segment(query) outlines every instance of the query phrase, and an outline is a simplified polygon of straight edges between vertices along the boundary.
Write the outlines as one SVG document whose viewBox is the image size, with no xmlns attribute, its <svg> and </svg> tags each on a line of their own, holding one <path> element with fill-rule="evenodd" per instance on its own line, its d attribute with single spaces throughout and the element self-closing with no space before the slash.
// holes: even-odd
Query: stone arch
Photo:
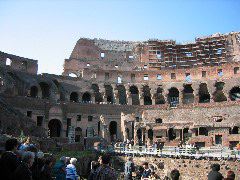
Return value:
<svg viewBox="0 0 240 180">
<path fill-rule="evenodd" d="M 171 107 L 174 107 L 179 104 L 179 92 L 177 88 L 173 87 L 169 89 L 168 97 L 168 101 Z"/>
<path fill-rule="evenodd" d="M 156 104 L 165 104 L 165 100 L 163 94 L 163 89 L 160 87 L 157 88 L 157 89 L 155 101 Z"/>
<path fill-rule="evenodd" d="M 216 88 L 215 92 L 213 94 L 213 98 L 214 102 L 220 102 L 227 101 L 227 99 L 225 95 L 224 96 L 223 88 L 225 83 L 223 82 L 216 82 L 215 86 Z"/>
<path fill-rule="evenodd" d="M 35 98 L 38 96 L 38 90 L 37 86 L 32 86 L 30 89 L 30 97 Z"/>
<path fill-rule="evenodd" d="M 75 128 L 75 142 L 80 142 L 82 135 L 82 129 L 80 127 L 76 127 L 78 128 Z"/>
<path fill-rule="evenodd" d="M 41 88 L 42 95 L 42 99 L 49 99 L 50 95 L 50 87 L 48 83 L 44 82 L 40 82 L 39 84 Z"/>
<path fill-rule="evenodd" d="M 201 83 L 199 86 L 199 103 L 209 103 L 210 101 L 210 95 L 208 90 L 207 85 L 206 83 Z"/>
<path fill-rule="evenodd" d="M 129 90 L 130 90 L 132 101 L 132 105 L 139 105 L 140 104 L 139 97 L 139 92 L 137 87 L 133 85 L 134 86 L 131 86 Z"/>
<path fill-rule="evenodd" d="M 182 87 L 184 87 L 183 92 L 183 104 L 195 103 L 194 102 L 194 96 L 193 91 L 194 91 L 191 85 L 192 84 L 187 84 Z"/>
<path fill-rule="evenodd" d="M 99 86 L 96 84 L 92 84 L 91 88 L 93 89 L 95 98 L 95 102 L 98 103 L 103 102 L 103 99 L 101 93 L 99 91 Z"/>
<path fill-rule="evenodd" d="M 117 86 L 119 98 L 119 104 L 126 105 L 127 104 L 126 97 L 126 90 L 124 86 L 125 85 L 119 85 Z"/>
<path fill-rule="evenodd" d="M 146 85 L 142 87 L 144 88 L 142 89 L 143 91 L 144 105 L 152 105 L 152 102 L 150 90 L 149 86 Z"/>
<path fill-rule="evenodd" d="M 111 85 L 105 85 L 105 93 L 108 104 L 109 103 L 113 104 L 114 102 L 113 89 Z"/>
<path fill-rule="evenodd" d="M 117 122 L 115 121 L 111 121 L 109 125 L 109 130 L 111 143 L 112 142 L 114 141 L 117 140 Z"/>
<path fill-rule="evenodd" d="M 85 103 L 90 103 L 91 101 L 91 94 L 89 92 L 85 92 L 82 97 L 82 102 Z"/>
<path fill-rule="evenodd" d="M 56 119 L 51 119 L 48 124 L 49 134 L 50 137 L 60 137 L 61 135 L 62 124 L 60 120 Z"/>
<path fill-rule="evenodd" d="M 240 88 L 237 86 L 236 86 L 232 88 L 229 93 L 229 96 L 232 101 L 235 101 L 240 99 Z"/>
<path fill-rule="evenodd" d="M 176 138 L 176 134 L 173 128 L 169 128 L 171 129 L 168 129 L 168 135 L 169 141 L 174 140 Z"/>
<path fill-rule="evenodd" d="M 70 95 L 70 101 L 73 102 L 78 102 L 79 101 L 79 97 L 77 92 L 72 92 Z"/>
</svg>

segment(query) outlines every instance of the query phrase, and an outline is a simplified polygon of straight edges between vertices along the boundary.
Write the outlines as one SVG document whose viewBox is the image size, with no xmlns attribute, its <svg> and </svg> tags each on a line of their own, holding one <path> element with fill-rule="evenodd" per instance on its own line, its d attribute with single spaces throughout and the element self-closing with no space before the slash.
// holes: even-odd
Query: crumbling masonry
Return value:
<svg viewBox="0 0 240 180">
<path fill-rule="evenodd" d="M 162 40 L 152 39 L 144 42 L 114 41 L 98 39 L 89 39 L 83 38 L 79 39 L 74 48 L 69 59 L 65 58 L 63 76 L 48 74 L 37 75 L 37 61 L 0 52 L 0 83 L 1 103 L 5 103 L 6 110 L 11 108 L 19 112 L 30 121 L 35 121 L 35 125 L 45 129 L 45 135 L 65 140 L 69 134 L 74 135 L 76 142 L 86 137 L 100 136 L 109 141 L 133 139 L 136 144 L 142 144 L 160 141 L 168 145 L 176 145 L 181 141 L 187 141 L 203 146 L 235 146 L 240 139 L 240 86 L 240 32 L 233 32 L 228 34 L 215 34 L 211 36 L 198 38 L 193 43 L 179 44 L 172 40 Z M 11 133 L 10 123 L 6 123 L 6 117 L 1 116 L 1 131 Z M 18 133 L 20 127 L 16 125 Z"/>
</svg>

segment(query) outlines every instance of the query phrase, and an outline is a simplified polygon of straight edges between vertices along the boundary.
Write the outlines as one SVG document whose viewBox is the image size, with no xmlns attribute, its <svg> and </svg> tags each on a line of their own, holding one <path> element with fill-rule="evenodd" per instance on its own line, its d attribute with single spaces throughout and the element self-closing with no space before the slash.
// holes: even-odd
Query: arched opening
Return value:
<svg viewBox="0 0 240 180">
<path fill-rule="evenodd" d="M 76 78 L 78 76 L 74 73 L 70 73 L 69 75 L 68 73 L 68 76 Z"/>
<path fill-rule="evenodd" d="M 78 128 L 75 128 L 75 142 L 80 142 L 82 135 L 82 129 L 80 127 L 76 127 Z"/>
<path fill-rule="evenodd" d="M 151 142 L 153 141 L 153 131 L 154 130 L 150 129 L 148 131 L 148 137 Z"/>
<path fill-rule="evenodd" d="M 111 121 L 109 125 L 110 138 L 111 142 L 115 141 L 117 138 L 117 122 L 115 121 Z"/>
<path fill-rule="evenodd" d="M 210 101 L 210 95 L 208 91 L 207 84 L 206 83 L 202 83 L 201 85 L 200 83 L 199 90 L 199 103 L 209 103 Z"/>
<path fill-rule="evenodd" d="M 139 129 L 137 131 L 137 138 L 140 146 L 142 143 L 142 131 L 143 130 Z"/>
<path fill-rule="evenodd" d="M 234 126 L 231 131 L 231 134 L 239 134 L 239 127 L 235 126 Z"/>
<path fill-rule="evenodd" d="M 184 128 L 183 131 L 183 141 L 187 141 L 189 136 L 189 128 Z"/>
<path fill-rule="evenodd" d="M 132 105 L 139 105 L 140 104 L 139 97 L 139 92 L 137 87 L 136 86 L 132 86 L 131 85 L 130 90 L 132 101 Z"/>
<path fill-rule="evenodd" d="M 105 90 L 106 94 L 107 102 L 113 104 L 114 103 L 114 99 L 113 96 L 114 98 L 113 93 L 113 89 L 111 85 L 105 85 Z"/>
<path fill-rule="evenodd" d="M 162 123 L 162 119 L 161 118 L 157 118 L 155 121 L 155 123 L 160 123 L 158 124 Z"/>
<path fill-rule="evenodd" d="M 93 88 L 95 98 L 95 102 L 98 103 L 103 102 L 103 99 L 101 93 L 99 91 L 99 86 L 96 84 L 92 84 L 92 90 Z"/>
<path fill-rule="evenodd" d="M 126 96 L 126 90 L 124 86 L 123 85 L 119 85 L 117 86 L 119 97 L 119 104 L 125 105 L 126 103 L 127 105 Z"/>
<path fill-rule="evenodd" d="M 35 98 L 38 96 L 38 88 L 36 86 L 32 86 L 30 90 L 30 97 Z"/>
<path fill-rule="evenodd" d="M 240 88 L 238 87 L 233 87 L 230 91 L 229 93 L 230 97 L 230 98 L 232 101 L 236 101 L 240 99 Z"/>
<path fill-rule="evenodd" d="M 183 104 L 189 104 L 194 102 L 194 97 L 193 90 L 190 84 L 186 84 L 188 85 L 184 85 L 183 96 Z"/>
<path fill-rule="evenodd" d="M 42 99 L 48 99 L 50 96 L 50 87 L 47 83 L 43 82 L 39 83 L 39 84 L 41 88 L 42 94 Z"/>
<path fill-rule="evenodd" d="M 90 93 L 86 92 L 85 92 L 82 97 L 82 102 L 85 103 L 90 103 L 91 101 L 91 97 Z"/>
<path fill-rule="evenodd" d="M 226 83 L 222 82 L 218 82 L 215 84 L 216 90 L 213 95 L 213 100 L 216 102 L 220 102 L 227 101 L 227 99 L 222 90 L 223 90 L 224 84 Z"/>
<path fill-rule="evenodd" d="M 143 91 L 144 101 L 144 105 L 152 105 L 152 102 L 150 90 L 149 86 L 143 86 Z"/>
<path fill-rule="evenodd" d="M 51 119 L 53 120 L 50 120 L 48 124 L 49 134 L 50 137 L 60 137 L 61 133 L 61 129 L 62 125 L 60 120 L 56 119 Z"/>
<path fill-rule="evenodd" d="M 130 137 L 130 132 L 128 128 L 126 128 L 126 137 L 129 141 Z"/>
<path fill-rule="evenodd" d="M 76 92 L 72 92 L 70 95 L 70 101 L 73 102 L 78 102 L 78 93 Z"/>
<path fill-rule="evenodd" d="M 199 135 L 201 135 L 208 136 L 208 132 L 207 128 L 203 127 L 200 127 L 199 130 Z"/>
<path fill-rule="evenodd" d="M 94 128 L 92 127 L 87 127 L 86 132 L 86 137 L 94 137 Z"/>
<path fill-rule="evenodd" d="M 155 100 L 155 104 L 165 104 L 165 100 L 163 94 L 163 89 L 159 87 L 158 86 Z"/>
<path fill-rule="evenodd" d="M 170 128 L 168 131 L 168 135 L 169 141 L 174 140 L 176 138 L 176 134 L 173 128 Z"/>
<path fill-rule="evenodd" d="M 11 66 L 12 62 L 13 61 L 9 58 L 6 58 L 6 64 L 7 66 Z"/>
<path fill-rule="evenodd" d="M 173 87 L 170 89 L 169 88 L 168 100 L 171 107 L 176 107 L 179 103 L 179 92 L 177 88 Z"/>
</svg>

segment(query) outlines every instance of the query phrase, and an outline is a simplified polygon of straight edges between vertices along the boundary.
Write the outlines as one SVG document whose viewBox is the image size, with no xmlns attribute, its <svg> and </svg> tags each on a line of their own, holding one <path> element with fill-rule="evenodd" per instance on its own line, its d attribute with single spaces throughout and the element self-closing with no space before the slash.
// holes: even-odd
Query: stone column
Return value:
<svg viewBox="0 0 240 180">
<path fill-rule="evenodd" d="M 140 105 L 144 105 L 144 97 L 142 93 L 140 91 L 139 95 Z"/>
<path fill-rule="evenodd" d="M 112 85 L 113 89 L 114 96 L 114 100 L 115 104 L 119 105 L 119 93 L 116 85 Z"/>
<path fill-rule="evenodd" d="M 130 91 L 130 87 L 129 86 L 125 86 L 126 92 L 127 103 L 128 105 L 132 105 L 132 99 Z"/>
<path fill-rule="evenodd" d="M 95 98 L 94 92 L 91 98 L 92 103 L 95 104 L 96 103 Z"/>
</svg>

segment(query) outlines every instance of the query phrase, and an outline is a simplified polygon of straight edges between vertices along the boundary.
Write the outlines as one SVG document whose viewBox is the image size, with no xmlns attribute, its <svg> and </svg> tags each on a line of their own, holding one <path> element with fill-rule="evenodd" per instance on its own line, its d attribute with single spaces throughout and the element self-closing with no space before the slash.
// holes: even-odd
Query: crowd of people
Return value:
<svg viewBox="0 0 240 180">
<path fill-rule="evenodd" d="M 0 165 L 0 169 L 1 179 L 8 180 L 54 180 L 52 179 L 61 180 L 77 180 L 81 179 L 77 172 L 76 166 L 77 164 L 77 159 L 68 157 L 61 157 L 56 163 L 56 159 L 51 155 L 45 156 L 43 152 L 37 150 L 37 148 L 30 142 L 30 138 L 25 139 L 19 146 L 18 140 L 13 138 L 14 139 L 8 139 L 5 144 L 5 152 L 1 154 Z M 124 179 L 127 180 L 148 180 L 160 179 L 171 180 L 177 180 L 181 177 L 179 170 L 173 169 L 169 175 L 164 177 L 159 177 L 155 171 L 154 172 L 154 167 L 147 162 L 145 162 L 140 166 L 135 166 L 134 162 L 132 157 L 128 157 L 128 161 L 125 163 L 124 172 Z M 88 176 L 88 180 L 115 180 L 119 179 L 115 170 L 110 166 L 111 156 L 107 154 L 99 156 L 98 161 L 93 161 L 91 164 L 91 170 Z M 208 175 L 208 180 L 235 180 L 235 175 L 233 171 L 228 171 L 225 179 L 219 171 L 220 169 L 220 164 L 213 164 L 211 168 L 212 168 Z"/>
</svg>

